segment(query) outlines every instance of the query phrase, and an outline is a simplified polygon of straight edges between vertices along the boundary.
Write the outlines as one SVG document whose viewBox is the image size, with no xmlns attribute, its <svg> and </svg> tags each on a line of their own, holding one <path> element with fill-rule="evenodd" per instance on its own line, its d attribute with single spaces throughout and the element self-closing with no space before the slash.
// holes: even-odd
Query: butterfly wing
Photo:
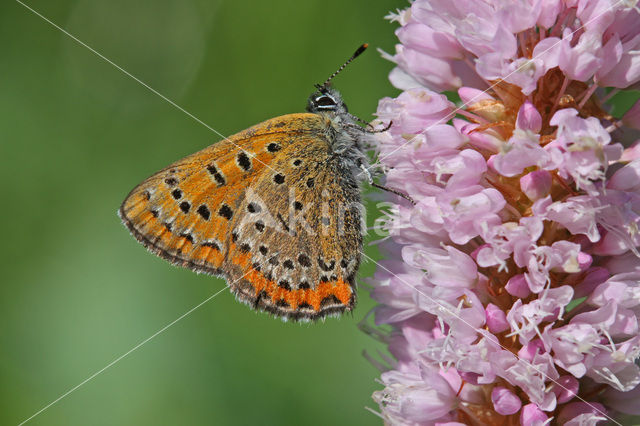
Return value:
<svg viewBox="0 0 640 426">
<path fill-rule="evenodd" d="M 134 237 L 151 251 L 175 264 L 206 273 L 225 276 L 232 291 L 243 301 L 285 317 L 298 318 L 315 318 L 351 309 L 356 301 L 353 288 L 361 244 L 358 213 L 350 210 L 343 216 L 348 219 L 343 223 L 338 223 L 340 201 L 357 202 L 359 195 L 357 185 L 335 179 L 341 172 L 335 157 L 331 162 L 328 137 L 330 122 L 318 114 L 304 114 L 282 116 L 264 122 L 187 157 L 156 173 L 136 187 L 123 202 L 118 213 Z M 262 233 L 250 220 L 259 218 L 252 213 L 248 196 L 260 195 L 265 206 L 270 206 L 273 221 L 268 225 L 286 225 L 289 214 L 289 188 L 299 195 L 299 204 L 316 207 L 297 210 L 298 204 L 293 205 L 294 212 L 308 217 L 308 227 L 298 230 L 298 225 L 283 234 L 277 226 L 265 226 Z M 269 247 L 271 254 L 265 267 L 258 266 L 265 259 L 260 246 Z M 321 215 L 319 211 L 325 190 L 327 211 Z M 291 250 L 299 251 L 293 269 L 287 260 L 294 260 Z M 283 176 L 286 183 L 276 183 L 277 175 Z M 303 163 L 294 165 L 295 158 Z"/>
<path fill-rule="evenodd" d="M 238 215 L 233 223 L 233 233 L 228 255 L 222 267 L 229 273 L 231 289 L 240 300 L 257 308 L 291 319 L 314 319 L 352 309 L 355 304 L 355 275 L 359 265 L 362 243 L 360 190 L 350 171 L 344 169 L 339 157 L 332 153 L 326 131 L 321 134 L 310 135 L 296 139 L 272 162 L 273 170 L 265 170 L 258 178 L 241 204 Z"/>
<path fill-rule="evenodd" d="M 134 237 L 152 252 L 176 264 L 209 274 L 225 275 L 221 267 L 227 253 L 231 221 L 245 191 L 283 149 L 300 137 L 316 131 L 324 125 L 316 114 L 291 114 L 268 120 L 186 157 L 151 176 L 131 191 L 120 207 L 119 215 Z"/>
</svg>

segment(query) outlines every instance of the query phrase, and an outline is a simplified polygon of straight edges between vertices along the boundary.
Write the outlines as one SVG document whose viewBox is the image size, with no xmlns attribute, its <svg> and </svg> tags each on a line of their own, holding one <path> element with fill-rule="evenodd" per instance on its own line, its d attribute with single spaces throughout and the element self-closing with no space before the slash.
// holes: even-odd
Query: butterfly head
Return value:
<svg viewBox="0 0 640 426">
<path fill-rule="evenodd" d="M 342 99 L 342 97 L 337 90 L 327 85 L 322 86 L 318 86 L 318 90 L 311 95 L 308 99 L 307 107 L 307 111 L 312 113 L 331 112 L 338 114 L 344 114 L 348 112 L 347 106 Z"/>
<path fill-rule="evenodd" d="M 347 115 L 348 110 L 339 92 L 330 86 L 331 80 L 337 75 L 349 64 L 357 57 L 366 50 L 369 45 L 365 43 L 359 47 L 349 59 L 344 63 L 322 84 L 316 84 L 317 91 L 312 94 L 308 100 L 307 111 L 312 113 L 331 112 L 337 115 Z"/>
</svg>

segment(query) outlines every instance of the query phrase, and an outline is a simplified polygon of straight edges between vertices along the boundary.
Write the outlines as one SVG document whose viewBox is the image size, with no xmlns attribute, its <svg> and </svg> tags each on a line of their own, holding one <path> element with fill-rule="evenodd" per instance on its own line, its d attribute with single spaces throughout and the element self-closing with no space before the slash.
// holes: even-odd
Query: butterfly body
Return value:
<svg viewBox="0 0 640 426">
<path fill-rule="evenodd" d="M 134 188 L 120 208 L 119 215 L 134 237 L 153 252 L 175 264 L 208 274 L 224 276 L 231 290 L 239 300 L 259 310 L 267 311 L 286 319 L 311 320 L 351 310 L 355 305 L 355 276 L 359 266 L 363 232 L 359 182 L 360 168 L 368 163 L 363 148 L 367 133 L 355 124 L 336 90 L 325 88 L 309 99 L 308 113 L 290 114 L 268 120 L 186 157 L 153 175 Z"/>
</svg>

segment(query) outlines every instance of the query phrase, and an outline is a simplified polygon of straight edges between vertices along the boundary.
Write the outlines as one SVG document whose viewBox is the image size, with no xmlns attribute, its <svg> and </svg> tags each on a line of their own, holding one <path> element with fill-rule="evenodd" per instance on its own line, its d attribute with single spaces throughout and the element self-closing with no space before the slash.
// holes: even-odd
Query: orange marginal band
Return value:
<svg viewBox="0 0 640 426">
<path fill-rule="evenodd" d="M 279 286 L 276 282 L 269 280 L 260 272 L 249 266 L 250 264 L 250 254 L 237 251 L 232 243 L 231 252 L 239 253 L 235 257 L 231 259 L 233 263 L 248 271 L 244 278 L 251 283 L 255 290 L 256 297 L 264 290 L 274 303 L 283 299 L 289 304 L 292 309 L 297 309 L 300 304 L 307 304 L 312 306 L 315 311 L 319 313 L 322 300 L 327 297 L 332 295 L 336 297 L 342 304 L 347 305 L 351 299 L 352 291 L 351 286 L 341 279 L 336 282 L 322 282 L 314 289 L 304 289 L 288 290 Z"/>
</svg>

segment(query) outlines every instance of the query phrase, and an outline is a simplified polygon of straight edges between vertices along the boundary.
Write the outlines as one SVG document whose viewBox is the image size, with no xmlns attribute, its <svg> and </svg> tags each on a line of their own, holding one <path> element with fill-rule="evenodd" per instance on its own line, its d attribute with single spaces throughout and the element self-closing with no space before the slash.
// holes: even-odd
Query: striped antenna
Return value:
<svg viewBox="0 0 640 426">
<path fill-rule="evenodd" d="M 368 43 L 365 43 L 360 46 L 348 60 L 344 63 L 321 85 L 316 85 L 316 88 L 320 89 L 325 88 L 332 79 L 337 75 L 348 65 L 356 58 L 366 50 L 368 46 Z"/>
</svg>

